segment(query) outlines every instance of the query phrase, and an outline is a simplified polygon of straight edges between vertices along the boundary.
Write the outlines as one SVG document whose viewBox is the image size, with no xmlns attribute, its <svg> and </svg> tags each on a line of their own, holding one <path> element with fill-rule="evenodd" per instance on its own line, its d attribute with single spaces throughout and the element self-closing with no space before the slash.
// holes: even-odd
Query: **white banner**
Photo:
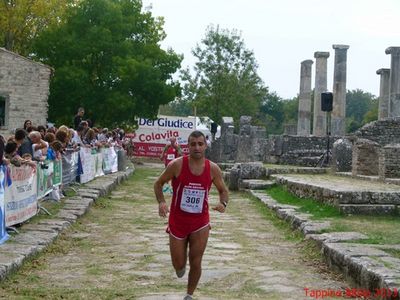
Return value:
<svg viewBox="0 0 400 300">
<path fill-rule="evenodd" d="M 101 152 L 97 152 L 95 160 L 96 160 L 95 167 L 95 177 L 103 176 L 104 175 L 103 168 L 103 154 Z"/>
<path fill-rule="evenodd" d="M 37 175 L 36 170 L 29 166 L 24 165 L 20 167 L 11 166 L 10 171 L 12 182 L 11 186 L 5 187 L 5 204 L 6 226 L 10 226 L 21 223 L 35 215 L 37 212 Z"/>
<path fill-rule="evenodd" d="M 83 174 L 80 175 L 80 183 L 85 183 L 90 181 L 95 178 L 96 168 L 96 164 L 95 157 L 96 156 L 91 154 L 91 150 L 90 148 L 82 147 L 80 150 L 80 156 L 82 167 Z"/>
<path fill-rule="evenodd" d="M 109 148 L 103 148 L 102 147 L 101 152 L 103 156 L 103 169 L 105 174 L 114 173 L 118 171 L 118 159 L 117 154 L 113 146 Z"/>
</svg>

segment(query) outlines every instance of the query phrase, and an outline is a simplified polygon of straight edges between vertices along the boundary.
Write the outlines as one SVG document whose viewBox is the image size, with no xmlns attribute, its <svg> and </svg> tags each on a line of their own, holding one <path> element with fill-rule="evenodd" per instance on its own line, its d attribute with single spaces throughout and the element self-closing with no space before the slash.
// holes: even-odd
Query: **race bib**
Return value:
<svg viewBox="0 0 400 300">
<path fill-rule="evenodd" d="M 168 160 L 172 160 L 175 159 L 175 155 L 173 154 L 167 154 L 167 158 Z"/>
<path fill-rule="evenodd" d="M 186 212 L 193 213 L 202 213 L 204 201 L 206 193 L 206 190 L 192 189 L 186 187 L 184 188 L 183 189 L 182 196 L 180 206 L 181 210 Z"/>
</svg>

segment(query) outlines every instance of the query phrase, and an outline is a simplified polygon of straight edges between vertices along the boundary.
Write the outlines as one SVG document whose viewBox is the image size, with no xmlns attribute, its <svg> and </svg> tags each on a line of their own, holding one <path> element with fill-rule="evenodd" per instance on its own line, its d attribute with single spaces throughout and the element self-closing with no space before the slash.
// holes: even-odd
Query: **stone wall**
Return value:
<svg viewBox="0 0 400 300">
<path fill-rule="evenodd" d="M 49 92 L 49 81 L 52 71 L 50 67 L 30 60 L 15 53 L 0 48 L 0 96 L 6 99 L 5 116 L 4 125 L 0 127 L 0 134 L 8 136 L 15 128 L 22 127 L 25 120 L 30 119 L 36 125 L 46 125 L 47 119 L 48 105 L 47 101 Z"/>
<path fill-rule="evenodd" d="M 359 143 L 360 145 L 364 143 L 362 146 L 358 146 L 358 150 L 354 149 L 353 154 L 353 175 L 379 175 L 381 179 L 390 178 L 400 178 L 400 171 L 398 171 L 400 166 L 400 156 L 396 144 L 400 144 L 400 117 L 396 117 L 378 120 L 367 124 L 355 132 L 355 144 Z"/>
<path fill-rule="evenodd" d="M 358 139 L 353 146 L 352 169 L 352 176 L 361 175 L 368 175 L 366 176 L 374 175 L 378 175 L 379 146 L 379 144 L 370 140 L 364 139 Z"/>
<path fill-rule="evenodd" d="M 365 125 L 354 133 L 356 137 L 360 138 L 367 139 L 377 142 L 379 145 L 384 146 L 388 144 L 396 143 L 400 143 L 400 116 L 395 118 L 389 118 L 371 122 Z"/>
<path fill-rule="evenodd" d="M 352 169 L 352 147 L 353 149 L 352 143 L 349 139 L 345 138 L 340 138 L 334 142 L 332 149 L 332 159 L 331 163 L 332 171 L 335 172 L 350 172 Z"/>
<path fill-rule="evenodd" d="M 230 117 L 224 117 L 221 127 L 221 137 L 213 142 L 211 146 L 210 156 L 213 161 L 220 162 L 239 162 L 262 161 L 264 156 L 265 151 L 266 139 L 265 140 L 266 133 L 265 128 L 251 125 L 251 117 L 245 116 L 241 116 L 240 123 L 239 134 L 235 134 L 234 131 L 233 119 Z"/>
<path fill-rule="evenodd" d="M 282 135 L 277 135 L 275 136 L 270 136 L 267 141 L 266 147 L 266 151 L 264 159 L 265 162 L 272 163 L 307 166 L 315 166 L 321 156 L 327 149 L 327 137 L 317 137 L 313 136 L 309 137 L 302 136 Z M 337 138 L 330 137 L 330 148 L 332 147 L 333 143 Z"/>
<path fill-rule="evenodd" d="M 400 178 L 400 144 L 390 144 L 382 148 L 379 153 L 379 176 L 381 179 L 390 178 Z"/>
</svg>

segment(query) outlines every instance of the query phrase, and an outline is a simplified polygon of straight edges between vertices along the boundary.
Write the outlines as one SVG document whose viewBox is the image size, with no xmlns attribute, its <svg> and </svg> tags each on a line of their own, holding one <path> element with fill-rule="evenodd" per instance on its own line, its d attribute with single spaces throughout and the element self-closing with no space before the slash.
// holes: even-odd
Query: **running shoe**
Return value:
<svg viewBox="0 0 400 300">
<path fill-rule="evenodd" d="M 186 269 L 186 267 L 183 268 L 179 270 L 176 270 L 176 274 L 178 278 L 182 278 L 184 276 Z"/>
</svg>

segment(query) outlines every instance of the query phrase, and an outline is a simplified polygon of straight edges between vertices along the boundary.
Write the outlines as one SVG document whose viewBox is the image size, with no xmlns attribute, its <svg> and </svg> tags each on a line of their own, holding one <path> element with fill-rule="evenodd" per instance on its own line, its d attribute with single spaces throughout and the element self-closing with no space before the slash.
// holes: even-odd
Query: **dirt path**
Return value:
<svg viewBox="0 0 400 300">
<path fill-rule="evenodd" d="M 183 279 L 177 279 L 171 266 L 168 248 L 168 237 L 165 231 L 165 220 L 160 219 L 157 214 L 157 206 L 153 195 L 152 184 L 162 168 L 154 165 L 138 166 L 136 174 L 105 199 L 100 199 L 87 215 L 61 236 L 47 252 L 28 264 L 15 275 L 0 285 L 0 298 L 15 299 L 182 299 L 186 289 L 187 274 Z M 336 279 L 336 275 L 324 271 L 325 267 L 319 263 L 306 257 L 304 253 L 304 244 L 297 239 L 284 238 L 290 231 L 274 226 L 268 213 L 260 212 L 260 204 L 241 193 L 233 193 L 226 215 L 211 212 L 212 229 L 203 264 L 203 273 L 195 299 L 313 299 L 305 294 L 304 288 L 319 290 L 338 290 L 347 287 L 346 283 Z M 210 202 L 215 203 L 217 199 L 214 193 Z"/>
</svg>

